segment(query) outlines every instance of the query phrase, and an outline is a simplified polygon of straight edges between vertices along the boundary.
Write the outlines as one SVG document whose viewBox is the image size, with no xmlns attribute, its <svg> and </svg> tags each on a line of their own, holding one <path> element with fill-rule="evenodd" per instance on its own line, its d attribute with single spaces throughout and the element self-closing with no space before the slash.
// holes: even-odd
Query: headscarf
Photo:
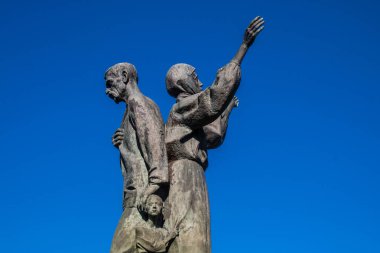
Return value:
<svg viewBox="0 0 380 253">
<path fill-rule="evenodd" d="M 198 89 L 197 84 L 193 77 L 194 70 L 196 69 L 192 66 L 187 64 L 181 63 L 180 64 L 176 64 L 171 67 L 167 73 L 166 78 L 166 86 L 168 93 L 172 96 L 176 98 L 179 94 L 185 93 L 185 95 L 192 95 L 197 93 Z"/>
</svg>

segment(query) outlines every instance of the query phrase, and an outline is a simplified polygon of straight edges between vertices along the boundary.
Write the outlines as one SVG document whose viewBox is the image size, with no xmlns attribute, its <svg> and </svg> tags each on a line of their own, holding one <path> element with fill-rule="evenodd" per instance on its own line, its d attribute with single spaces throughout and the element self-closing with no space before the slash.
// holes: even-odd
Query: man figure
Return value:
<svg viewBox="0 0 380 253">
<path fill-rule="evenodd" d="M 147 198 L 152 194 L 158 191 L 162 185 L 168 183 L 168 175 L 167 154 L 164 138 L 164 124 L 158 106 L 150 99 L 142 94 L 137 86 L 138 78 L 136 69 L 132 64 L 126 63 L 119 63 L 108 69 L 105 74 L 106 86 L 106 94 L 117 103 L 123 102 L 128 104 L 120 127 L 115 133 L 112 138 L 113 145 L 120 150 L 120 161 L 122 173 L 124 179 L 123 194 L 123 213 L 115 232 L 111 248 L 111 253 L 133 253 L 137 252 L 135 230 L 136 225 L 143 220 L 140 211 L 145 204 Z"/>
</svg>

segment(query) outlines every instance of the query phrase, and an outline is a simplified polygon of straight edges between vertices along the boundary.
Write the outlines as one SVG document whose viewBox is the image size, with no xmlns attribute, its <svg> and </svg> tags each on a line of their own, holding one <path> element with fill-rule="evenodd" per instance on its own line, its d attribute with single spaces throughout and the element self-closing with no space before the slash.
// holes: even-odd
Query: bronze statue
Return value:
<svg viewBox="0 0 380 253">
<path fill-rule="evenodd" d="M 145 252 L 191 253 L 209 253 L 211 249 L 210 238 L 210 216 L 208 195 L 204 172 L 207 167 L 207 150 L 216 148 L 222 144 L 226 134 L 229 116 L 232 110 L 239 102 L 235 95 L 240 83 L 241 76 L 240 65 L 247 51 L 263 28 L 264 20 L 257 16 L 246 29 L 243 41 L 238 51 L 231 61 L 217 72 L 215 80 L 211 86 L 202 91 L 202 84 L 199 80 L 194 67 L 187 64 L 175 64 L 168 71 L 166 77 L 166 87 L 169 94 L 175 98 L 176 102 L 171 109 L 165 128 L 165 133 L 159 109 L 152 101 L 141 94 L 137 87 L 137 74 L 132 64 L 116 64 L 106 73 L 107 93 L 116 102 L 125 101 L 128 105 L 122 124 L 113 137 L 113 144 L 120 149 L 122 170 L 124 174 L 124 211 L 115 234 L 110 253 Z M 169 212 L 165 217 L 163 228 L 161 223 L 153 222 L 153 215 L 146 221 L 142 218 L 146 207 L 146 199 L 154 193 L 166 188 L 161 186 L 168 182 L 168 174 L 170 179 L 165 208 Z"/>
</svg>

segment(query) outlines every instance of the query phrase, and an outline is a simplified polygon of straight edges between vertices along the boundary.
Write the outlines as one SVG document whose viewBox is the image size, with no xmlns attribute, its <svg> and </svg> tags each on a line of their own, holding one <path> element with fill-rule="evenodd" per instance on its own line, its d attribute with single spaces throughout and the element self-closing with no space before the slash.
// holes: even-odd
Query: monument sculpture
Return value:
<svg viewBox="0 0 380 253">
<path fill-rule="evenodd" d="M 175 64 L 168 71 L 166 77 L 166 87 L 169 94 L 176 99 L 165 125 L 158 107 L 153 101 L 142 94 L 137 86 L 138 78 L 136 68 L 131 63 L 119 63 L 106 70 L 106 94 L 117 103 L 124 102 L 128 104 L 121 125 L 112 137 L 113 145 L 119 150 L 122 174 L 124 179 L 123 194 L 123 212 L 115 232 L 111 247 L 111 253 L 157 252 L 180 253 L 207 253 L 211 252 L 210 233 L 210 216 L 208 195 L 204 172 L 207 167 L 207 150 L 216 148 L 222 144 L 226 134 L 229 116 L 232 110 L 239 102 L 235 95 L 240 83 L 241 76 L 240 65 L 247 51 L 263 28 L 264 20 L 260 17 L 256 17 L 245 30 L 243 41 L 237 53 L 228 64 L 217 71 L 215 82 L 204 91 L 193 66 L 186 64 Z"/>
</svg>

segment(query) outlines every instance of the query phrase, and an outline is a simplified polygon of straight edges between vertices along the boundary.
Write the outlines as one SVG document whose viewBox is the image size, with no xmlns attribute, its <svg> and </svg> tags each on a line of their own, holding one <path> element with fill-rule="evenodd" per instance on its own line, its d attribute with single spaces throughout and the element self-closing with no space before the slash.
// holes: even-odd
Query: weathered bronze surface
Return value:
<svg viewBox="0 0 380 253">
<path fill-rule="evenodd" d="M 234 96 L 239 86 L 241 77 L 240 65 L 247 51 L 263 28 L 264 20 L 260 17 L 256 17 L 245 31 L 243 42 L 234 58 L 217 72 L 214 84 L 202 91 L 202 84 L 198 79 L 195 68 L 187 64 L 175 64 L 168 71 L 166 77 L 166 86 L 168 93 L 176 99 L 165 126 L 159 108 L 153 101 L 142 94 L 137 85 L 138 78 L 136 69 L 131 63 L 118 63 L 105 72 L 106 94 L 117 103 L 126 102 L 127 106 L 121 125 L 112 137 L 113 144 L 120 152 L 120 164 L 124 179 L 123 196 L 123 212 L 113 238 L 111 249 L 111 253 L 155 252 L 182 253 L 207 253 L 211 252 L 209 200 L 204 172 L 207 167 L 207 150 L 216 148 L 222 144 L 226 134 L 229 116 L 233 108 L 238 106 L 239 100 Z"/>
</svg>

